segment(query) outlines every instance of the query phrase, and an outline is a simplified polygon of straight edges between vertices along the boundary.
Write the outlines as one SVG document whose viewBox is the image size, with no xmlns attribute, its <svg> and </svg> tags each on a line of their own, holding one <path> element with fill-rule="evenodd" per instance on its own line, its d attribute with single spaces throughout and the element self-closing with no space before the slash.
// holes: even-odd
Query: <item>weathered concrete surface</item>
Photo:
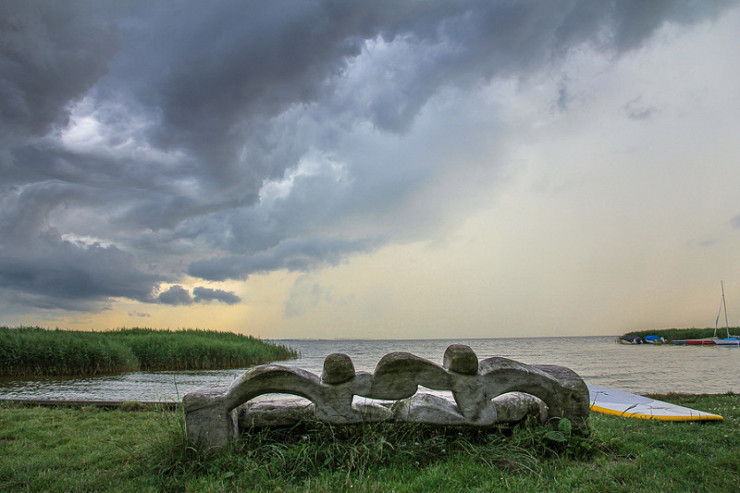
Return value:
<svg viewBox="0 0 740 493">
<path fill-rule="evenodd" d="M 487 426 L 519 421 L 528 415 L 536 415 L 543 422 L 552 417 L 566 417 L 571 420 L 575 431 L 588 434 L 589 393 L 586 385 L 576 373 L 565 367 L 542 365 L 527 365 L 504 358 L 488 358 L 480 362 L 470 347 L 452 344 L 445 352 L 442 366 L 409 353 L 399 352 L 386 354 L 378 363 L 374 373 L 356 372 L 349 356 L 338 353 L 330 355 L 325 359 L 321 377 L 300 369 L 277 365 L 263 365 L 246 372 L 228 387 L 204 389 L 186 395 L 183 401 L 188 437 L 192 442 L 209 447 L 221 447 L 238 436 L 241 431 L 253 427 L 287 425 L 311 418 L 337 424 L 384 421 L 408 421 L 444 425 Z M 291 401 L 250 403 L 257 396 L 276 393 L 285 394 L 306 398 L 311 403 Z M 432 394 L 416 394 L 420 385 L 432 390 L 451 391 L 455 401 Z M 355 396 L 367 398 L 355 404 Z M 382 403 L 373 400 L 391 401 Z"/>
<path fill-rule="evenodd" d="M 321 381 L 326 384 L 340 384 L 350 381 L 355 375 L 355 369 L 350 357 L 348 355 L 340 353 L 334 353 L 326 357 L 323 366 Z"/>
<path fill-rule="evenodd" d="M 249 402 L 237 407 L 237 412 L 239 429 L 244 430 L 255 428 L 274 426 L 291 426 L 297 423 L 314 417 L 314 405 L 308 401 L 295 398 L 288 398 L 278 401 Z"/>
<path fill-rule="evenodd" d="M 406 421 L 440 425 L 467 425 L 471 424 L 467 418 L 461 414 L 455 402 L 440 396 L 426 393 L 419 393 L 411 397 L 396 402 L 392 409 L 395 418 L 400 421 Z"/>
<path fill-rule="evenodd" d="M 497 413 L 497 423 L 516 423 L 520 422 L 530 415 L 537 418 L 542 425 L 548 420 L 548 409 L 546 404 L 539 398 L 527 393 L 519 392 L 511 392 L 494 397 L 492 401 Z"/>
<path fill-rule="evenodd" d="M 190 441 L 198 446 L 211 447 L 222 447 L 237 436 L 239 432 L 237 422 L 234 415 L 233 408 L 228 408 L 224 398 L 227 388 L 223 387 L 200 389 L 185 396 L 183 400 L 183 407 L 185 414 L 186 430 Z"/>
<path fill-rule="evenodd" d="M 443 356 L 443 367 L 448 370 L 457 373 L 467 375 L 476 375 L 478 372 L 478 359 L 476 355 L 470 347 L 463 345 L 455 344 L 448 347 Z"/>
</svg>

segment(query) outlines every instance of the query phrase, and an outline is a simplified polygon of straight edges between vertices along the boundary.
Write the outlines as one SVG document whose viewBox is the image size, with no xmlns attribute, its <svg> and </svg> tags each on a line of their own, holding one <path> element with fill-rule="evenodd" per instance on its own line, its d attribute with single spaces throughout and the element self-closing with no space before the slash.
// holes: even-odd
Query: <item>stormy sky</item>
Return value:
<svg viewBox="0 0 740 493">
<path fill-rule="evenodd" d="M 721 279 L 725 279 L 731 322 L 740 323 L 740 157 L 737 140 L 740 133 L 740 5 L 730 0 L 350 1 L 50 1 L 4 0 L 0 2 L 0 324 L 104 329 L 127 326 L 192 327 L 238 331 L 268 337 L 472 337 L 618 334 L 636 328 L 714 325 Z"/>
</svg>

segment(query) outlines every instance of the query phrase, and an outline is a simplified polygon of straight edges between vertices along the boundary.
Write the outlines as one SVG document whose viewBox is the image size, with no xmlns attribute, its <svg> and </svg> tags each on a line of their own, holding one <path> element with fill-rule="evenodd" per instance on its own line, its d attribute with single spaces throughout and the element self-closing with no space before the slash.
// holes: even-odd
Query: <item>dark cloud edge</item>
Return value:
<svg viewBox="0 0 740 493">
<path fill-rule="evenodd" d="M 233 292 L 224 290 L 207 288 L 198 286 L 193 289 L 192 294 L 180 285 L 174 285 L 162 292 L 152 301 L 156 303 L 174 306 L 186 306 L 196 304 L 208 303 L 214 301 L 224 303 L 228 305 L 235 305 L 243 300 Z"/>
</svg>

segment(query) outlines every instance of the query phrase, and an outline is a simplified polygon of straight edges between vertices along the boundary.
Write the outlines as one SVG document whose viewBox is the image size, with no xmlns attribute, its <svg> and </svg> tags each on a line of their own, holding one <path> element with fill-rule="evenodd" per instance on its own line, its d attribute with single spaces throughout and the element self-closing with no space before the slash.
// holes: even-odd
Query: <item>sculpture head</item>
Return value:
<svg viewBox="0 0 740 493">
<path fill-rule="evenodd" d="M 454 344 L 449 346 L 446 350 L 443 357 L 443 367 L 449 371 L 461 374 L 470 375 L 476 375 L 478 372 L 478 358 L 474 351 L 469 347 L 465 345 Z"/>
<path fill-rule="evenodd" d="M 341 353 L 334 353 L 327 356 L 324 361 L 321 381 L 326 384 L 340 384 L 348 381 L 355 377 L 355 370 L 351 359 L 348 355 Z"/>
</svg>

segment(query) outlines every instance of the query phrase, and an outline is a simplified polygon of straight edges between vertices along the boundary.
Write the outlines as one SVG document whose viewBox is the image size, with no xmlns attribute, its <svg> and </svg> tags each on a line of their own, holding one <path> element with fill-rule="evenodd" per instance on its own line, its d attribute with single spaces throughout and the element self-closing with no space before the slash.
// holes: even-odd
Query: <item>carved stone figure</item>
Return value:
<svg viewBox="0 0 740 493">
<path fill-rule="evenodd" d="M 506 358 L 494 357 L 479 361 L 473 350 L 465 345 L 450 345 L 444 353 L 442 366 L 407 352 L 388 353 L 379 361 L 373 373 L 356 372 L 349 355 L 336 353 L 326 357 L 321 377 L 301 369 L 278 365 L 262 365 L 246 372 L 229 386 L 203 389 L 187 394 L 183 400 L 188 438 L 200 446 L 221 447 L 239 436 L 240 432 L 254 427 L 288 425 L 311 418 L 335 424 L 387 421 L 408 421 L 432 424 L 481 427 L 520 421 L 528 415 L 536 415 L 543 422 L 552 417 L 565 417 L 571 420 L 574 431 L 588 434 L 589 393 L 586 385 L 576 373 L 565 367 L 545 365 L 526 365 Z M 273 393 L 289 394 L 307 399 L 311 404 L 295 399 L 272 402 L 249 402 L 257 396 Z M 452 392 L 453 401 L 443 396 L 417 392 L 419 385 L 432 390 Z"/>
</svg>

